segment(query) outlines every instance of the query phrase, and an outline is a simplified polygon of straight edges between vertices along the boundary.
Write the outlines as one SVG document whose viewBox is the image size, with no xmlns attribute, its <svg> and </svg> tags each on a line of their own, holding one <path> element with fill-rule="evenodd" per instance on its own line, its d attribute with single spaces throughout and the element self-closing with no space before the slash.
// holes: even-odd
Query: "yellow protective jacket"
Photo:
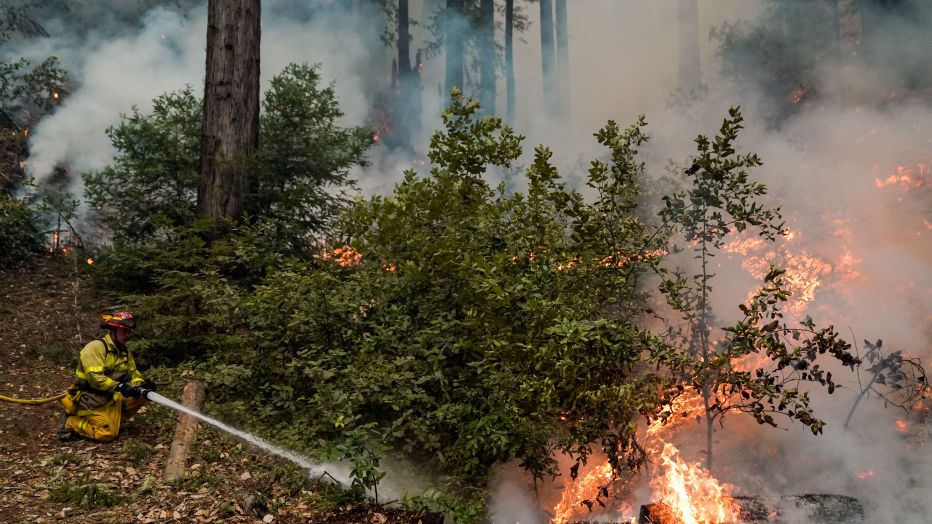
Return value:
<svg viewBox="0 0 932 524">
<path fill-rule="evenodd" d="M 127 382 L 136 387 L 143 382 L 143 378 L 137 369 L 132 355 L 127 349 L 121 350 L 117 347 L 108 332 L 104 337 L 90 342 L 81 350 L 79 363 L 75 372 L 76 378 L 76 388 L 82 393 L 79 397 L 77 409 L 82 410 L 99 408 L 113 400 L 113 395 L 117 384 L 121 382 Z"/>
</svg>

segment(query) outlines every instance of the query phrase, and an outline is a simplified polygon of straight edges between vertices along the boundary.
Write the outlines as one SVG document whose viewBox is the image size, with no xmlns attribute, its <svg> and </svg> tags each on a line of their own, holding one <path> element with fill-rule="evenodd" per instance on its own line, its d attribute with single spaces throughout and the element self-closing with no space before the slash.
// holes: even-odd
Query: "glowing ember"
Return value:
<svg viewBox="0 0 932 524">
<path fill-rule="evenodd" d="M 95 261 L 94 260 L 92 257 L 88 257 L 86 260 L 86 263 L 89 265 L 93 265 Z"/>
<path fill-rule="evenodd" d="M 792 104 L 799 104 L 802 100 L 806 93 L 806 90 L 803 88 L 797 88 L 791 95 L 790 100 Z"/>
<path fill-rule="evenodd" d="M 720 483 L 706 470 L 698 464 L 688 464 L 680 458 L 678 449 L 670 443 L 665 443 L 662 450 L 660 466 L 664 473 L 652 479 L 650 485 L 656 496 L 671 509 L 680 522 L 687 524 L 734 522 L 739 514 L 739 507 L 731 497 L 733 486 L 726 483 Z"/>
<path fill-rule="evenodd" d="M 908 425 L 907 421 L 900 419 L 895 421 L 895 425 L 897 430 L 901 433 L 906 433 L 908 430 Z"/>
<path fill-rule="evenodd" d="M 357 266 L 361 263 L 363 255 L 356 249 L 350 246 L 337 247 L 330 253 L 324 253 L 321 257 L 322 259 L 335 261 L 339 266 L 346 267 L 353 267 Z"/>
<path fill-rule="evenodd" d="M 858 479 L 861 480 L 867 480 L 873 477 L 874 477 L 875 473 L 873 469 L 870 470 L 862 471 L 855 474 Z"/>
</svg>

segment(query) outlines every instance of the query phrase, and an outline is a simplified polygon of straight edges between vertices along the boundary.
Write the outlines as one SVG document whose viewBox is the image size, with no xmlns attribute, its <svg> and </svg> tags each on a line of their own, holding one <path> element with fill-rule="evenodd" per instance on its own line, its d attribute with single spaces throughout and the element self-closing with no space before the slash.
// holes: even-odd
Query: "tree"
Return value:
<svg viewBox="0 0 932 524">
<path fill-rule="evenodd" d="M 514 126 L 516 96 L 516 92 L 514 66 L 514 59 L 513 55 L 514 47 L 513 43 L 515 26 L 515 0 L 506 0 L 505 7 L 505 27 L 504 42 L 505 64 L 506 100 L 506 123 L 510 126 Z"/>
<path fill-rule="evenodd" d="M 492 166 L 505 166 L 520 157 L 520 139 L 498 119 L 477 117 L 478 104 L 453 91 L 453 105 L 444 114 L 445 129 L 434 135 L 428 155 L 434 166 L 426 177 L 409 172 L 391 194 L 357 201 L 340 220 L 335 232 L 337 253 L 326 252 L 316 264 L 286 265 L 255 289 L 238 292 L 222 281 L 211 280 L 198 284 L 209 297 L 203 315 L 222 320 L 215 331 L 232 335 L 207 366 L 213 393 L 227 413 L 298 447 L 319 447 L 318 438 L 359 465 L 372 464 L 372 454 L 400 453 L 441 475 L 444 486 L 461 502 L 480 502 L 494 464 L 517 458 L 535 478 L 556 473 L 556 452 L 569 452 L 583 461 L 596 448 L 609 454 L 620 471 L 641 463 L 643 455 L 635 441 L 638 418 L 655 411 L 670 383 L 656 368 L 670 366 L 660 340 L 634 325 L 633 318 L 645 306 L 633 283 L 653 259 L 638 250 L 651 244 L 644 232 L 645 225 L 628 214 L 637 199 L 636 179 L 642 166 L 634 160 L 643 122 L 623 131 L 611 123 L 598 133 L 598 141 L 610 150 L 610 160 L 592 162 L 590 184 L 597 196 L 592 203 L 562 184 L 545 147 L 538 148 L 528 172 L 528 193 L 510 195 L 485 183 L 483 173 Z"/>
<path fill-rule="evenodd" d="M 197 214 L 201 217 L 211 218 L 230 217 L 238 220 L 246 209 L 245 203 L 250 187 L 247 163 L 249 155 L 257 148 L 259 133 L 259 100 L 260 0 L 209 0 L 208 7 L 207 52 L 204 97 L 204 113 L 201 137 L 200 180 L 198 191 Z"/>
<path fill-rule="evenodd" d="M 542 75 L 545 112 L 552 116 L 550 111 L 558 105 L 555 71 L 556 64 L 554 40 L 554 17 L 553 0 L 540 0 L 540 28 L 542 63 Z"/>
<path fill-rule="evenodd" d="M 417 54 L 418 62 L 412 65 L 411 56 L 411 45 L 409 6 L 408 0 L 397 0 L 397 50 L 398 54 L 397 63 L 397 85 L 393 86 L 394 95 L 396 100 L 392 122 L 393 138 L 395 143 L 410 147 L 413 137 L 417 134 L 421 118 L 421 96 L 420 73 L 420 50 Z"/>
<path fill-rule="evenodd" d="M 568 28 L 567 17 L 567 0 L 555 0 L 556 22 L 555 26 L 557 57 L 557 70 L 556 77 L 558 105 L 558 119 L 565 123 L 569 117 L 571 100 L 570 93 L 570 82 L 571 78 L 569 58 Z"/>
<path fill-rule="evenodd" d="M 363 128 L 342 128 L 336 123 L 342 115 L 332 86 L 321 86 L 317 67 L 291 64 L 273 78 L 263 100 L 259 145 L 248 165 L 253 174 L 252 206 L 255 221 L 267 223 L 281 249 L 304 251 L 313 236 L 324 231 L 343 202 L 342 191 L 349 185 L 348 172 L 351 167 L 365 163 L 365 151 L 371 144 L 371 131 Z M 94 210 L 93 215 L 117 240 L 138 244 L 171 240 L 179 235 L 179 231 L 196 219 L 199 182 L 198 166 L 203 102 L 189 89 L 156 97 L 149 115 L 135 109 L 107 132 L 117 152 L 114 163 L 100 171 L 84 174 L 85 195 Z"/>
<path fill-rule="evenodd" d="M 497 57 L 495 39 L 494 0 L 480 0 L 480 7 L 477 33 L 479 54 L 478 58 L 480 75 L 479 100 L 482 107 L 487 114 L 496 114 L 496 99 Z"/>
<path fill-rule="evenodd" d="M 853 370 L 860 360 L 849 352 L 851 348 L 832 327 L 819 328 L 807 317 L 797 328 L 786 325 L 778 305 L 789 296 L 783 276 L 785 271 L 773 266 L 747 304 L 738 305 L 744 317 L 734 325 L 720 328 L 715 324 L 710 302 L 714 274 L 711 269 L 713 259 L 730 233 L 752 231 L 765 240 L 774 241 L 784 231 L 779 209 L 766 208 L 759 200 L 766 194 L 766 186 L 750 178 L 750 170 L 762 164 L 755 154 L 738 154 L 735 143 L 744 118 L 737 108 L 732 108 L 714 140 L 701 135 L 696 138 L 698 154 L 685 171 L 687 189 L 665 197 L 660 216 L 671 234 L 678 233 L 690 246 L 698 266 L 689 278 L 675 271 L 672 276 L 663 272 L 662 290 L 673 309 L 687 325 L 685 329 L 671 328 L 670 338 L 692 362 L 685 366 L 684 382 L 701 397 L 706 425 L 707 468 L 711 470 L 713 462 L 712 438 L 714 427 L 728 412 L 750 413 L 759 423 L 777 426 L 774 414 L 782 414 L 809 427 L 814 434 L 821 433 L 824 422 L 817 418 L 810 407 L 808 392 L 799 389 L 802 383 L 815 384 L 834 392 L 836 386 L 831 373 L 823 370 L 821 356 L 825 354 Z M 753 355 L 763 357 L 764 363 L 749 363 L 744 360 Z"/>
<path fill-rule="evenodd" d="M 447 4 L 442 20 L 445 64 L 445 80 L 446 92 L 450 92 L 453 88 L 464 89 L 465 45 L 465 40 L 469 33 L 467 29 L 465 0 L 447 0 Z"/>
</svg>

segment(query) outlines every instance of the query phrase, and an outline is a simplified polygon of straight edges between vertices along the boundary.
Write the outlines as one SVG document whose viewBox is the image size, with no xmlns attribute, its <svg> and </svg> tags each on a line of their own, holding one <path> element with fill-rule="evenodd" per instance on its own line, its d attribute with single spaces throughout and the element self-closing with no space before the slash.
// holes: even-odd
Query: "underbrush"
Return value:
<svg viewBox="0 0 932 524">
<path fill-rule="evenodd" d="M 94 508 L 111 507 L 128 502 L 130 498 L 118 494 L 112 485 L 92 481 L 90 473 L 85 473 L 81 478 L 63 482 L 51 488 L 49 492 L 49 500 L 79 506 L 89 510 Z"/>
</svg>

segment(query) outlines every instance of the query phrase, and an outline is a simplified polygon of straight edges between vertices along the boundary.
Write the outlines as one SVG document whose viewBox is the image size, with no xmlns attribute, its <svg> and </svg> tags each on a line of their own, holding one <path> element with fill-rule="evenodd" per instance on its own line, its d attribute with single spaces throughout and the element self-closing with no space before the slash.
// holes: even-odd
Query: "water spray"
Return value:
<svg viewBox="0 0 932 524">
<path fill-rule="evenodd" d="M 186 414 L 260 448 L 272 454 L 288 460 L 306 470 L 310 476 L 315 476 L 319 477 L 328 476 L 341 485 L 345 483 L 339 479 L 349 479 L 348 471 L 340 471 L 336 477 L 325 470 L 323 464 L 315 463 L 304 457 L 293 452 L 272 444 L 257 436 L 247 432 L 230 426 L 178 403 L 150 390 L 142 389 L 142 395 L 147 399 L 176 411 Z"/>
</svg>

